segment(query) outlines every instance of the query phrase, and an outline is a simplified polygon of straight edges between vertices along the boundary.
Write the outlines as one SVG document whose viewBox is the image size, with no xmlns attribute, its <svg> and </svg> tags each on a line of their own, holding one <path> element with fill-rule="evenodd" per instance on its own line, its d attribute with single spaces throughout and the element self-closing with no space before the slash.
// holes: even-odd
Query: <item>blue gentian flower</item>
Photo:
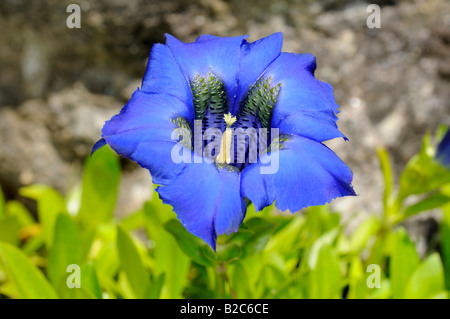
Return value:
<svg viewBox="0 0 450 319">
<path fill-rule="evenodd" d="M 450 170 L 450 129 L 448 129 L 445 135 L 441 141 L 440 142 L 437 148 L 436 159 L 444 166 L 449 168 Z"/>
<path fill-rule="evenodd" d="M 314 78 L 316 60 L 312 54 L 281 53 L 282 33 L 276 33 L 252 43 L 245 40 L 246 36 L 226 37 L 202 35 L 194 43 L 184 43 L 167 34 L 166 43 L 153 45 L 141 88 L 136 90 L 121 112 L 105 123 L 102 132 L 102 139 L 94 145 L 93 151 L 107 144 L 120 155 L 135 161 L 150 171 L 154 183 L 159 185 L 156 189 L 164 203 L 171 205 L 185 229 L 207 242 L 215 251 L 217 235 L 229 234 L 238 230 L 246 214 L 247 203 L 252 202 L 258 212 L 273 203 L 281 210 L 295 212 L 305 207 L 325 204 L 338 197 L 356 194 L 351 185 L 353 176 L 351 171 L 341 159 L 322 142 L 339 137 L 345 138 L 336 125 L 338 109 L 331 86 Z M 206 142 L 203 135 L 210 129 L 220 133 L 207 141 L 215 141 L 217 148 L 205 157 Z M 231 132 L 235 129 L 258 129 L 257 137 L 251 134 L 241 140 Z M 275 155 L 279 162 L 273 171 L 263 172 Z M 174 150 L 183 154 L 185 160 L 174 160 Z"/>
</svg>

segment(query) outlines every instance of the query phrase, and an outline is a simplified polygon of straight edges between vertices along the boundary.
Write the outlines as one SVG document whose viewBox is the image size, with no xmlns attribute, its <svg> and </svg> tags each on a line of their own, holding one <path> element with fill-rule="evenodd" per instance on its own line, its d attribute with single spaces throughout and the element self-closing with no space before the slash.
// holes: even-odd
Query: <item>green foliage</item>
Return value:
<svg viewBox="0 0 450 319">
<path fill-rule="evenodd" d="M 419 153 L 409 161 L 396 184 L 387 151 L 378 150 L 385 187 L 382 214 L 371 214 L 350 232 L 338 213 L 330 211 L 329 206 L 311 207 L 291 216 L 279 213 L 273 205 L 256 214 L 251 204 L 238 233 L 219 236 L 216 253 L 204 242 L 185 230 L 170 207 L 162 203 L 157 193 L 136 212 L 120 219 L 114 216 L 121 172 L 118 157 L 106 146 L 86 161 L 82 180 L 66 198 L 50 187 L 43 185 L 33 185 L 21 189 L 20 194 L 37 202 L 37 219 L 17 200 L 6 201 L 0 189 L 0 297 L 17 298 L 285 298 L 448 298 L 450 287 L 450 172 L 434 160 L 435 144 L 427 134 Z M 431 252 L 425 256 L 418 256 L 416 244 L 402 225 L 406 219 L 434 208 L 444 213 L 440 228 L 440 252 Z M 67 285 L 70 280 L 80 283 L 78 288 Z M 70 265 L 79 266 L 72 271 Z"/>
</svg>

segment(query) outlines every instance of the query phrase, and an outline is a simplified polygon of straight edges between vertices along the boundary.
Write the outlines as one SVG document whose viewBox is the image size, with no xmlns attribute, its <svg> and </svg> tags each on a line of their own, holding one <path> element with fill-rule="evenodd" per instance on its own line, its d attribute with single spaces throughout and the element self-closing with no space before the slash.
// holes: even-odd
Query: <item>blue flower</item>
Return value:
<svg viewBox="0 0 450 319">
<path fill-rule="evenodd" d="M 245 40 L 246 36 L 232 37 L 200 36 L 194 43 L 184 43 L 166 34 L 166 43 L 153 45 L 141 89 L 137 89 L 118 115 L 113 116 L 103 127 L 101 140 L 94 145 L 93 151 L 107 144 L 119 154 L 135 161 L 150 171 L 154 183 L 160 185 L 157 190 L 163 202 L 172 206 L 179 219 L 188 231 L 202 239 L 215 249 L 217 235 L 236 232 L 244 219 L 248 201 L 252 202 L 258 212 L 274 202 L 279 209 L 294 212 L 304 207 L 325 204 L 338 197 L 356 194 L 351 185 L 353 176 L 351 171 L 341 159 L 322 142 L 339 137 L 345 138 L 336 125 L 338 108 L 330 85 L 314 78 L 316 60 L 312 54 L 281 53 L 282 33 L 276 33 L 252 43 Z M 211 151 L 208 142 L 215 145 Z M 216 133 L 208 137 L 210 130 Z M 242 135 L 232 133 L 241 130 Z"/>
<path fill-rule="evenodd" d="M 439 144 L 437 149 L 436 158 L 442 165 L 449 168 L 450 170 L 450 129 L 448 129 L 446 134 Z"/>
</svg>

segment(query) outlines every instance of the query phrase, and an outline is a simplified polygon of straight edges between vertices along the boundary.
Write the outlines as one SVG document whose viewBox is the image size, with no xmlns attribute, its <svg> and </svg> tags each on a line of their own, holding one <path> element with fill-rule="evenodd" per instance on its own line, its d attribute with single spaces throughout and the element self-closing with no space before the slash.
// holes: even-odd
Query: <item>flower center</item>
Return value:
<svg viewBox="0 0 450 319">
<path fill-rule="evenodd" d="M 176 126 L 175 130 L 183 132 L 183 138 L 178 142 L 182 145 L 215 162 L 217 167 L 242 170 L 249 164 L 256 162 L 259 156 L 266 152 L 280 147 L 280 138 L 271 136 L 271 120 L 273 111 L 281 89 L 281 84 L 273 85 L 272 77 L 261 78 L 251 85 L 244 100 L 240 102 L 239 110 L 235 117 L 230 113 L 223 81 L 210 70 L 206 76 L 196 75 L 190 84 L 192 92 L 195 118 L 194 123 L 189 123 L 185 119 L 179 118 L 171 120 Z"/>
</svg>

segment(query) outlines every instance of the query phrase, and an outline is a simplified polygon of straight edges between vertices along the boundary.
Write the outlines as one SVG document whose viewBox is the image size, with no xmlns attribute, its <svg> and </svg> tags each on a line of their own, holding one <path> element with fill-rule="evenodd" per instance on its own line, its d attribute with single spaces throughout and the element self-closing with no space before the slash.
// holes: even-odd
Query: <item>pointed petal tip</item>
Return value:
<svg viewBox="0 0 450 319">
<path fill-rule="evenodd" d="M 91 151 L 90 156 L 92 156 L 97 150 L 101 148 L 107 144 L 105 139 L 103 138 L 102 138 L 96 142 L 93 146 Z"/>
</svg>

